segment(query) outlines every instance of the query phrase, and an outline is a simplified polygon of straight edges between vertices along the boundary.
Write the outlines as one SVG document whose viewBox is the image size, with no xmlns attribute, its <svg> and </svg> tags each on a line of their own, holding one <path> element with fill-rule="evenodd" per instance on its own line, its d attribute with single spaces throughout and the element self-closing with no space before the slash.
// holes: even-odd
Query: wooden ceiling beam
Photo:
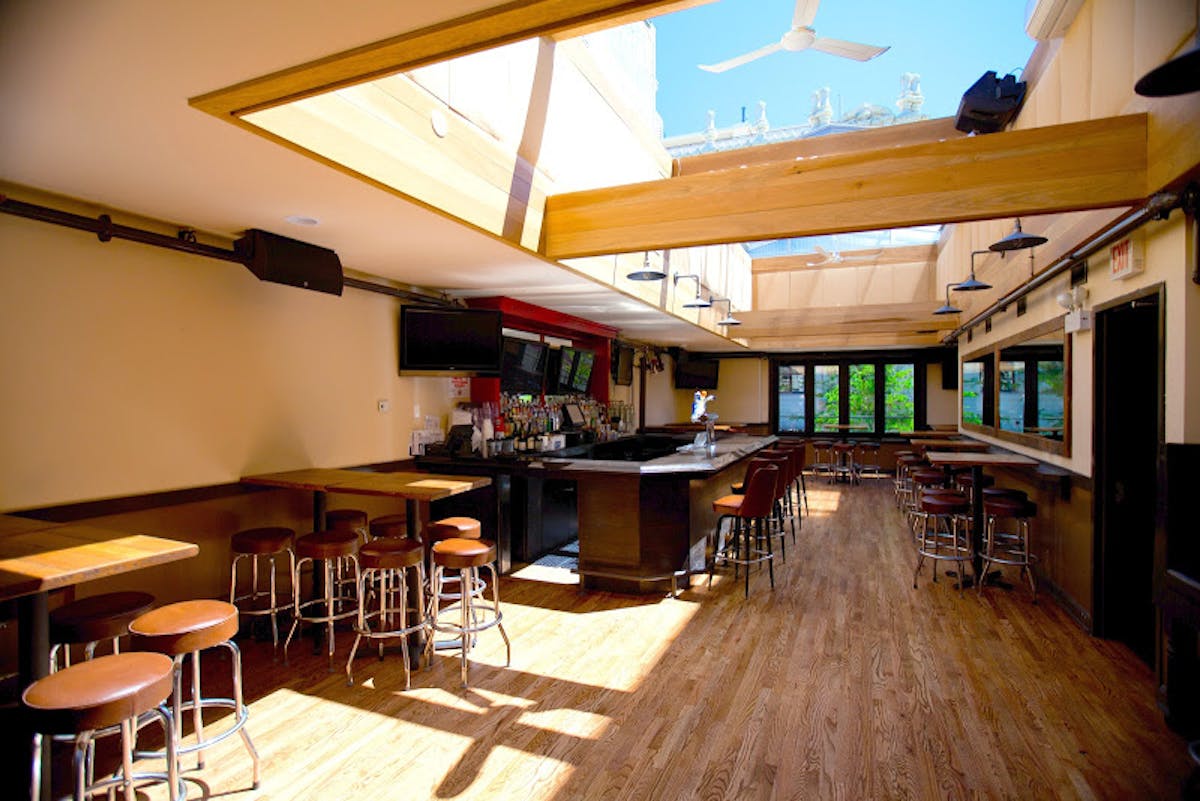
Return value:
<svg viewBox="0 0 1200 801">
<path fill-rule="evenodd" d="M 189 99 L 190 105 L 219 117 L 228 118 L 453 58 L 540 36 L 564 38 L 705 3 L 712 0 L 513 0 L 475 13 L 339 53 Z"/>
<path fill-rule="evenodd" d="M 673 176 L 740 168 L 760 164 L 794 161 L 834 155 L 962 138 L 966 135 L 955 128 L 955 118 L 942 117 L 933 119 L 842 133 L 817 136 L 675 159 L 673 163 Z"/>
<path fill-rule="evenodd" d="M 1131 115 L 913 145 L 852 152 L 798 162 L 774 163 L 615 187 L 561 194 L 548 197 L 542 240 L 542 254 L 554 259 L 604 254 L 869 230 L 1130 205 L 1147 197 L 1147 115 Z"/>
</svg>

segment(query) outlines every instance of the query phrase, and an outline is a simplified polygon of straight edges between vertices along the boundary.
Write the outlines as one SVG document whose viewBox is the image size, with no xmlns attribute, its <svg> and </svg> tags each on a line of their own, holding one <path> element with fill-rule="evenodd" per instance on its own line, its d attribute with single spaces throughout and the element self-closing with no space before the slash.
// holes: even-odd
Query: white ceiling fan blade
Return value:
<svg viewBox="0 0 1200 801">
<path fill-rule="evenodd" d="M 728 60 L 712 65 L 698 65 L 700 69 L 715 73 L 720 73 L 749 62 L 773 53 L 781 49 L 781 43 L 777 42 Z"/>
<path fill-rule="evenodd" d="M 796 4 L 793 19 L 793 28 L 812 27 L 820 0 L 796 0 Z"/>
<path fill-rule="evenodd" d="M 815 266 L 819 266 L 836 261 L 836 256 L 830 253 L 822 247 L 818 245 L 814 245 L 814 253 L 810 255 L 807 261 L 807 265 L 811 267 Z"/>
<path fill-rule="evenodd" d="M 823 37 L 817 37 L 809 48 L 830 54 L 859 61 L 867 61 L 887 51 L 889 47 L 882 47 Z"/>
</svg>

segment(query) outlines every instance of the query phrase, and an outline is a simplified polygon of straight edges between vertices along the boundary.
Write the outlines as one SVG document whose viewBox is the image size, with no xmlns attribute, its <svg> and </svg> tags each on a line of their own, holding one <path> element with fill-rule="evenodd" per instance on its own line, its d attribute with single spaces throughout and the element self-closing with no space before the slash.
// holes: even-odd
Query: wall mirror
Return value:
<svg viewBox="0 0 1200 801">
<path fill-rule="evenodd" d="M 1070 339 L 1063 330 L 1063 319 L 1059 317 L 983 349 L 965 355 L 962 364 L 961 399 L 961 420 L 964 428 L 1064 456 L 1070 455 Z"/>
</svg>

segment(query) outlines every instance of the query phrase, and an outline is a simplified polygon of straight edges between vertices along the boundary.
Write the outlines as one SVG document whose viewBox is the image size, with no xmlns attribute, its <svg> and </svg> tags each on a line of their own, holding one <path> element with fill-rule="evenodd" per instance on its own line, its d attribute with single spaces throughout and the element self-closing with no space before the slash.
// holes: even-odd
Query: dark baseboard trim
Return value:
<svg viewBox="0 0 1200 801">
<path fill-rule="evenodd" d="M 1089 634 L 1094 634 L 1094 628 L 1091 614 L 1054 582 L 1038 575 L 1039 594 L 1043 591 L 1054 599 L 1080 627 L 1084 631 Z"/>
</svg>

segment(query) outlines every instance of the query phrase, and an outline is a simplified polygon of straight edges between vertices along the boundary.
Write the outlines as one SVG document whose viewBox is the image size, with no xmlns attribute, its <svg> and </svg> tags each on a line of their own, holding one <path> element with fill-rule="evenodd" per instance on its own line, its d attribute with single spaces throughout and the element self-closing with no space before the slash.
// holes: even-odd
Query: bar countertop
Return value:
<svg viewBox="0 0 1200 801">
<path fill-rule="evenodd" d="M 531 460 L 530 467 L 536 467 L 539 462 L 545 467 L 568 472 L 612 473 L 649 475 L 662 474 L 710 473 L 721 470 L 740 459 L 775 442 L 778 438 L 774 436 L 763 437 L 735 434 L 728 434 L 717 438 L 714 455 L 709 456 L 706 448 L 683 444 L 673 453 L 644 461 L 616 460 L 587 458 L 573 459 L 562 451 L 548 453 L 541 459 Z"/>
</svg>

